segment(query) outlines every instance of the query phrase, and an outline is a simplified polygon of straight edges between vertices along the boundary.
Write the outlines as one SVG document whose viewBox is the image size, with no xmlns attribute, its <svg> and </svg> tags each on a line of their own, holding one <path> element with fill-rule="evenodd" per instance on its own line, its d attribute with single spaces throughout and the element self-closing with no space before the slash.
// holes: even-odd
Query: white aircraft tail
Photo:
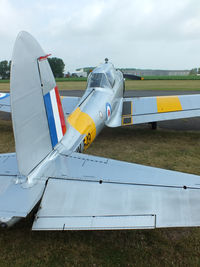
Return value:
<svg viewBox="0 0 200 267">
<path fill-rule="evenodd" d="M 18 167 L 21 174 L 27 176 L 52 150 L 55 146 L 62 138 L 66 131 L 66 126 L 60 98 L 52 72 L 47 59 L 48 55 L 46 55 L 38 43 L 31 35 L 26 32 L 20 32 L 15 43 L 12 60 L 11 79 L 11 104 L 13 128 L 14 132 Z"/>
</svg>

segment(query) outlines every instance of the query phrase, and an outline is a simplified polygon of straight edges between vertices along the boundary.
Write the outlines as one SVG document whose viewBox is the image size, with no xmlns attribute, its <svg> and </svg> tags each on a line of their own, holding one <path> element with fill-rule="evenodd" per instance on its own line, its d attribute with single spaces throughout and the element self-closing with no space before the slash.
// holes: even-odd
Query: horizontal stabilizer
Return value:
<svg viewBox="0 0 200 267">
<path fill-rule="evenodd" d="M 11 112 L 10 105 L 10 94 L 8 93 L 0 93 L 0 111 L 5 112 L 11 113 L 9 112 Z"/>
<path fill-rule="evenodd" d="M 7 153 L 3 154 L 0 154 L 0 175 L 4 176 L 9 175 L 14 176 L 19 175 L 18 167 L 17 164 L 16 153 Z"/>
<path fill-rule="evenodd" d="M 84 154 L 73 153 L 70 155 L 63 155 L 58 158 L 56 162 L 60 167 L 56 174 L 52 175 L 47 184 L 40 207 L 33 225 L 33 230 L 83 230 L 106 229 L 142 229 L 168 227 L 177 227 L 200 226 L 200 190 L 200 178 L 199 176 L 155 168 L 113 160 L 86 155 Z"/>
<path fill-rule="evenodd" d="M 62 106 L 63 110 L 65 116 L 67 116 L 71 113 L 72 113 L 75 108 L 79 102 L 80 101 L 80 97 L 72 97 L 68 96 L 66 97 L 61 97 Z M 9 113 L 11 112 L 10 99 L 10 94 L 8 93 L 0 93 L 0 111 Z"/>
<path fill-rule="evenodd" d="M 65 115 L 68 115 L 73 112 L 80 100 L 80 97 L 62 97 L 62 104 L 63 110 Z"/>
<path fill-rule="evenodd" d="M 16 154 L 14 153 L 9 154 L 1 154 L 0 157 L 0 226 L 2 225 L 4 227 L 12 225 L 17 219 L 26 217 L 34 207 L 40 199 L 42 195 L 45 185 L 43 181 L 40 182 L 30 188 L 23 188 L 25 180 L 24 178 L 19 176 L 19 173 L 17 165 Z"/>
<path fill-rule="evenodd" d="M 200 199 L 200 189 L 187 190 L 176 188 L 149 187 L 133 185 L 119 184 L 92 182 L 71 181 L 51 179 L 48 183 L 42 202 L 40 211 L 38 213 L 33 226 L 33 230 L 85 230 L 108 229 L 142 229 L 166 227 L 175 227 L 196 226 L 200 226 L 200 207 L 195 202 L 199 203 Z"/>
</svg>

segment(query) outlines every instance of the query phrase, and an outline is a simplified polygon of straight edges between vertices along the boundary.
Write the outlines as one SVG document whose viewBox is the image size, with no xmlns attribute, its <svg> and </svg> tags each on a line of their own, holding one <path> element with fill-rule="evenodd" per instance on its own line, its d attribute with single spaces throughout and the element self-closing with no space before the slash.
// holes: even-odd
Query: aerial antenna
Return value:
<svg viewBox="0 0 200 267">
<path fill-rule="evenodd" d="M 105 58 L 105 62 L 107 65 L 108 61 L 108 58 Z"/>
</svg>

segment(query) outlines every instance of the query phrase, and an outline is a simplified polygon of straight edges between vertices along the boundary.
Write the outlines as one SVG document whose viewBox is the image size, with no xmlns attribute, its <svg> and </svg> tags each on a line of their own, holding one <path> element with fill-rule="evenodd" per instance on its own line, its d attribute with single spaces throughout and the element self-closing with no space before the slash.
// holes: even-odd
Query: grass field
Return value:
<svg viewBox="0 0 200 267">
<path fill-rule="evenodd" d="M 134 81 L 128 80 L 125 82 L 126 88 L 126 90 L 200 90 L 200 81 L 196 80 L 152 80 Z"/>
<path fill-rule="evenodd" d="M 168 76 L 164 75 L 166 76 L 144 76 L 142 77 L 146 80 L 200 80 L 200 76 L 195 75 L 181 76 Z M 71 77 L 67 78 L 56 78 L 56 82 L 67 82 L 76 81 L 74 82 L 81 81 L 87 81 L 87 78 L 85 77 Z M 9 80 L 0 80 L 0 83 L 9 83 Z M 127 79 L 125 80 L 130 80 L 128 79 Z"/>
<path fill-rule="evenodd" d="M 31 232 L 33 214 L 25 220 L 23 220 L 12 228 L 5 230 L 0 229 L 0 266 L 200 266 L 200 228 L 167 229 L 120 231 L 107 231 L 37 232 Z M 95 141 L 86 153 L 95 155 L 108 157 L 116 159 L 180 171 L 188 172 L 200 175 L 199 158 L 200 136 L 200 132 L 185 132 L 159 129 L 155 131 L 150 130 L 149 126 L 145 125 L 143 126 L 119 128 L 117 129 L 105 129 Z M 7 121 L 0 121 L 0 152 L 9 152 L 14 151 L 14 142 L 11 122 Z"/>
<path fill-rule="evenodd" d="M 200 81 L 198 80 L 150 80 L 136 81 L 126 80 L 125 85 L 126 83 L 126 90 L 200 90 Z M 59 90 L 84 90 L 86 87 L 87 82 L 85 81 L 72 81 L 64 82 L 60 81 L 62 82 L 57 82 L 57 83 Z M 9 83 L 5 83 L 1 82 L 0 85 L 0 92 L 7 91 L 9 91 Z"/>
</svg>

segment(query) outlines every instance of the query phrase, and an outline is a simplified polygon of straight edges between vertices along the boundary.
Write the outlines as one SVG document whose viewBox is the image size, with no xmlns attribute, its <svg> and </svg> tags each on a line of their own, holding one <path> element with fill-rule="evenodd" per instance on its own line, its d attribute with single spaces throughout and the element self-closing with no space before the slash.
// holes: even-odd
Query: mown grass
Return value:
<svg viewBox="0 0 200 267">
<path fill-rule="evenodd" d="M 144 80 L 140 81 L 126 80 L 125 82 L 126 88 L 126 90 L 200 90 L 200 81 L 198 80 Z M 78 82 L 72 81 L 68 81 L 70 82 L 57 82 L 57 83 L 59 90 L 85 90 L 86 88 L 87 82 L 85 81 L 76 81 Z M 0 83 L 0 92 L 7 91 L 9 91 L 9 83 Z"/>
<path fill-rule="evenodd" d="M 162 76 L 144 76 L 142 77 L 146 80 L 200 80 L 200 76 L 195 75 L 179 76 L 170 76 L 164 75 Z M 85 77 L 70 77 L 68 78 L 56 78 L 56 82 L 72 82 L 70 81 L 78 82 L 87 81 L 87 78 Z M 11 81 L 9 80 L 0 80 L 0 83 L 8 83 Z M 126 78 L 126 80 L 131 80 L 127 78 Z"/>
<path fill-rule="evenodd" d="M 200 145 L 200 132 L 183 132 L 171 131 L 160 129 L 156 131 L 152 131 L 148 125 L 141 125 L 125 128 L 107 129 L 102 132 L 88 152 L 94 155 L 106 156 L 105 154 L 114 159 L 121 160 L 163 168 L 179 171 L 183 171 L 200 175 L 199 155 L 198 156 Z"/>
<path fill-rule="evenodd" d="M 31 232 L 33 216 L 31 215 L 27 219 L 20 222 L 13 227 L 7 230 L 0 230 L 0 266 L 200 266 L 200 228 L 163 229 L 149 230 L 117 231 L 79 231 L 65 232 Z M 150 130 L 149 126 L 145 125 L 144 126 L 117 128 L 119 129 L 104 129 L 100 135 L 90 147 L 87 153 L 137 163 L 181 171 L 194 173 L 200 175 L 199 157 L 200 137 L 200 132 L 185 132 L 159 129 L 155 131 Z M 0 121 L 0 152 L 14 151 L 14 144 L 11 121 Z"/>
<path fill-rule="evenodd" d="M 0 83 L 10 83 L 10 80 L 1 80 L 0 78 Z"/>
<path fill-rule="evenodd" d="M 76 82 L 73 81 L 69 82 L 57 82 L 57 83 L 59 90 L 85 90 L 86 88 L 87 82 L 85 81 L 78 81 Z M 6 92 L 10 91 L 10 84 L 8 83 L 0 83 L 0 92 Z"/>
</svg>

